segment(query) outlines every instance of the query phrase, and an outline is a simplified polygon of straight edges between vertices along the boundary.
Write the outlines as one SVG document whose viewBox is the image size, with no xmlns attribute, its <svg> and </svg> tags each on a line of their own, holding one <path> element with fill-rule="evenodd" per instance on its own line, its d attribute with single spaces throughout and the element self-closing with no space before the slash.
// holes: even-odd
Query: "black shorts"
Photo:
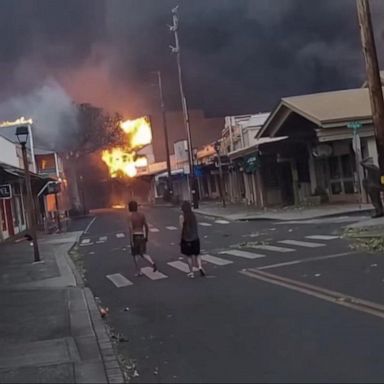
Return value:
<svg viewBox="0 0 384 384">
<path fill-rule="evenodd" d="M 181 240 L 180 246 L 181 248 L 181 253 L 186 256 L 200 255 L 200 241 L 199 239 L 195 239 L 197 240 L 189 241 Z"/>
<path fill-rule="evenodd" d="M 139 234 L 135 234 L 134 233 L 133 238 L 131 245 L 131 252 L 133 256 L 142 255 L 146 253 L 146 242 L 147 242 L 144 236 L 144 235 Z"/>
</svg>

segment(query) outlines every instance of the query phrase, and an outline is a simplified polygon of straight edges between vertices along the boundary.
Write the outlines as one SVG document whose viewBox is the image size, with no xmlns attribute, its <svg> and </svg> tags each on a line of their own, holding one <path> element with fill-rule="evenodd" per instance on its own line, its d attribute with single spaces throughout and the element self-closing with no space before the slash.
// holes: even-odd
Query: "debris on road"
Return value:
<svg viewBox="0 0 384 384">
<path fill-rule="evenodd" d="M 109 313 L 109 309 L 107 306 L 106 308 L 100 307 L 100 314 L 102 318 L 105 318 Z"/>
<path fill-rule="evenodd" d="M 129 307 L 125 307 L 124 310 L 125 312 L 130 311 L 130 308 Z"/>
</svg>

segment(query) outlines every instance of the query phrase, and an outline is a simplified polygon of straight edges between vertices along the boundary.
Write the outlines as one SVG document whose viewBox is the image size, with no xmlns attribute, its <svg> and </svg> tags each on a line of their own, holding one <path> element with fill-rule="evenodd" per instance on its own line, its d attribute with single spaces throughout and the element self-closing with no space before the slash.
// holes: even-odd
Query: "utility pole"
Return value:
<svg viewBox="0 0 384 384">
<path fill-rule="evenodd" d="M 164 98 L 163 91 L 161 71 L 157 71 L 158 83 L 160 100 L 162 117 L 162 121 L 164 133 L 164 137 L 166 154 L 166 158 L 168 178 L 167 184 L 170 195 L 171 200 L 172 200 L 173 194 L 173 189 L 171 175 L 171 171 L 170 154 L 169 147 L 168 130 L 166 118 L 166 114 Z"/>
<path fill-rule="evenodd" d="M 359 23 L 361 35 L 362 47 L 365 61 L 370 98 L 376 142 L 381 179 L 381 184 L 384 185 L 384 104 L 382 88 L 374 36 L 370 11 L 369 2 L 368 0 L 356 0 Z"/>
<path fill-rule="evenodd" d="M 184 118 L 185 127 L 187 132 L 188 154 L 190 174 L 190 191 L 192 196 L 193 206 L 196 210 L 199 206 L 198 202 L 197 185 L 197 181 L 195 175 L 194 168 L 192 139 L 190 126 L 190 122 L 188 108 L 186 99 L 184 91 L 182 70 L 181 61 L 180 45 L 178 33 L 179 24 L 178 9 L 178 5 L 172 9 L 173 19 L 173 25 L 169 27 L 171 31 L 174 32 L 175 42 L 175 47 L 171 46 L 172 53 L 176 54 L 176 58 L 178 71 L 179 84 L 181 100 Z"/>
<path fill-rule="evenodd" d="M 226 206 L 225 195 L 223 178 L 223 174 L 221 156 L 221 143 L 222 142 L 218 141 L 216 143 L 215 141 L 214 147 L 217 154 L 219 171 L 219 188 L 220 196 L 222 200 L 222 204 L 225 209 Z"/>
</svg>

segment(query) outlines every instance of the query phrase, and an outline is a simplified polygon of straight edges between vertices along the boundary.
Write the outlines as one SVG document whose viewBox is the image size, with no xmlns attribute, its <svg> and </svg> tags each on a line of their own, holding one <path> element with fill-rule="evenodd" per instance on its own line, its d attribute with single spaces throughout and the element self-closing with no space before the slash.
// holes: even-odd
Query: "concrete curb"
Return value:
<svg viewBox="0 0 384 384">
<path fill-rule="evenodd" d="M 116 356 L 116 351 L 115 351 L 104 323 L 101 319 L 98 307 L 94 297 L 90 289 L 86 287 L 83 289 L 85 296 L 94 331 L 95 332 L 97 341 L 104 365 L 108 383 L 112 384 L 119 383 L 125 383 L 124 376 L 118 360 Z"/>
<path fill-rule="evenodd" d="M 107 381 L 109 384 L 125 383 L 123 372 L 121 368 L 106 327 L 100 316 L 100 312 L 91 289 L 86 287 L 83 279 L 76 267 L 69 254 L 71 250 L 78 245 L 79 239 L 83 233 L 83 232 L 78 233 L 76 242 L 70 247 L 66 253 L 65 257 L 75 277 L 77 285 L 81 287 L 87 307 L 88 312 L 98 347 L 102 360 Z"/>
<path fill-rule="evenodd" d="M 278 217 L 267 217 L 269 216 L 264 214 L 257 215 L 259 216 L 241 217 L 236 218 L 230 217 L 233 215 L 223 215 L 206 212 L 199 209 L 193 211 L 197 214 L 204 216 L 223 219 L 234 222 L 235 221 L 301 221 L 313 219 L 328 218 L 336 217 L 344 215 L 351 215 L 355 214 L 371 212 L 372 210 L 371 208 L 367 208 L 363 209 L 354 210 L 343 212 L 328 214 L 312 216 L 313 217 L 297 218 L 291 218 L 293 217 L 288 218 Z"/>
</svg>

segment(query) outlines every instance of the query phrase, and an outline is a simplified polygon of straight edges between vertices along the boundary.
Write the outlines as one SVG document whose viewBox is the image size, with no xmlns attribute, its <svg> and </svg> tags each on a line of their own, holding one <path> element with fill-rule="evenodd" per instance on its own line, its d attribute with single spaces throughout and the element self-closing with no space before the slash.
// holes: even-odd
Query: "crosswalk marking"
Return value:
<svg viewBox="0 0 384 384">
<path fill-rule="evenodd" d="M 144 275 L 152 280 L 158 280 L 167 278 L 169 276 L 167 276 L 162 273 L 158 271 L 154 272 L 152 267 L 145 267 L 140 269 L 142 270 L 141 271 Z"/>
<path fill-rule="evenodd" d="M 117 233 L 116 236 L 118 238 L 125 238 L 125 234 L 123 233 Z"/>
<path fill-rule="evenodd" d="M 80 245 L 81 247 L 93 245 L 93 242 L 92 244 L 91 239 L 82 239 L 82 242 L 81 240 Z"/>
<path fill-rule="evenodd" d="M 150 230 L 148 231 L 155 233 L 160 232 L 160 230 L 158 228 L 152 227 L 148 229 Z"/>
<path fill-rule="evenodd" d="M 209 227 L 213 225 L 211 223 L 201 222 L 198 224 L 201 226 Z"/>
<path fill-rule="evenodd" d="M 266 256 L 264 255 L 251 252 L 248 252 L 240 250 L 227 250 L 225 251 L 219 252 L 219 254 L 226 254 L 228 255 L 240 257 L 248 259 L 253 259 L 262 258 Z"/>
<path fill-rule="evenodd" d="M 202 260 L 213 264 L 221 266 L 226 265 L 233 263 L 233 261 L 229 260 L 227 260 L 217 257 L 211 255 L 205 254 L 206 255 L 202 255 Z"/>
<path fill-rule="evenodd" d="M 269 245 L 247 245 L 248 248 L 251 248 L 265 250 L 275 252 L 286 253 L 290 252 L 294 252 L 296 250 L 289 248 L 281 247 Z"/>
<path fill-rule="evenodd" d="M 220 220 L 215 220 L 215 223 L 220 224 L 229 224 L 230 222 L 226 220 L 224 220 L 218 219 Z"/>
<path fill-rule="evenodd" d="M 105 242 L 106 240 L 107 242 L 107 236 L 103 236 L 99 237 L 98 241 L 95 242 L 98 244 L 100 244 Z"/>
<path fill-rule="evenodd" d="M 290 245 L 305 247 L 309 248 L 313 248 L 322 247 L 326 245 L 321 243 L 308 242 L 292 240 L 281 240 L 283 241 L 279 241 L 279 243 Z"/>
<path fill-rule="evenodd" d="M 312 235 L 310 236 L 306 236 L 307 239 L 320 240 L 329 240 L 338 239 L 339 237 L 340 236 L 328 235 Z"/>
<path fill-rule="evenodd" d="M 128 286 L 130 286 L 134 284 L 129 280 L 119 273 L 115 273 L 117 274 L 106 275 L 106 279 L 107 278 L 118 288 Z"/>
<path fill-rule="evenodd" d="M 166 229 L 174 231 L 175 230 L 177 230 L 177 227 L 173 226 L 167 226 Z"/>
<path fill-rule="evenodd" d="M 168 265 L 181 271 L 187 273 L 189 272 L 189 268 L 187 264 L 181 261 L 172 261 L 167 263 Z"/>
</svg>

